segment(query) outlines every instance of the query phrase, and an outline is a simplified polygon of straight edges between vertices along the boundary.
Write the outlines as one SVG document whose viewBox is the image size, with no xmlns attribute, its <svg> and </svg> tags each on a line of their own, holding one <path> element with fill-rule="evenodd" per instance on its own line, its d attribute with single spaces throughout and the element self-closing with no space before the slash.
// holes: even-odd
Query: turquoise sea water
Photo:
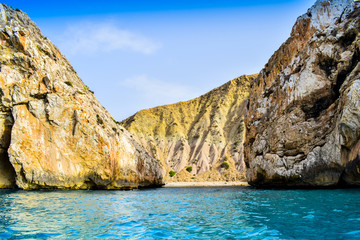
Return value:
<svg viewBox="0 0 360 240">
<path fill-rule="evenodd" d="M 330 190 L 260 190 L 236 187 L 228 188 L 164 188 L 130 191 L 18 191 L 0 190 L 0 239 L 360 239 L 360 189 Z"/>
</svg>

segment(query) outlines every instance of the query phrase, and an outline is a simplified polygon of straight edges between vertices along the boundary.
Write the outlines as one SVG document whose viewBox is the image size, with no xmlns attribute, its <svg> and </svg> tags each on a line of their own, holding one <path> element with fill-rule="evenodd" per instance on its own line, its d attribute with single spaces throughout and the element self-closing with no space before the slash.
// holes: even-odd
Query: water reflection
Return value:
<svg viewBox="0 0 360 240">
<path fill-rule="evenodd" d="M 259 229 L 264 228 L 262 235 L 276 236 L 281 239 L 360 239 L 360 235 L 354 235 L 353 230 L 360 230 L 360 211 L 359 206 L 356 200 L 360 195 L 360 189 L 347 189 L 345 190 L 284 190 L 280 191 L 270 190 L 261 190 L 251 191 L 235 203 L 242 202 L 247 204 L 242 209 L 247 212 L 247 220 L 251 226 L 254 226 Z M 348 224 L 351 219 L 357 219 L 359 223 Z"/>
<path fill-rule="evenodd" d="M 98 238 L 117 239 L 121 238 L 140 239 L 230 239 L 336 239 L 359 239 L 360 214 L 357 200 L 360 196 L 360 190 L 277 191 L 242 188 L 163 188 L 139 191 L 0 191 L 0 239 L 14 238 L 89 239 Z"/>
<path fill-rule="evenodd" d="M 2 237 L 1 233 L 4 233 L 8 227 L 8 226 L 13 224 L 14 222 L 10 213 L 9 214 L 11 207 L 12 204 L 11 191 L 7 190 L 4 190 L 0 191 L 0 238 Z"/>
</svg>

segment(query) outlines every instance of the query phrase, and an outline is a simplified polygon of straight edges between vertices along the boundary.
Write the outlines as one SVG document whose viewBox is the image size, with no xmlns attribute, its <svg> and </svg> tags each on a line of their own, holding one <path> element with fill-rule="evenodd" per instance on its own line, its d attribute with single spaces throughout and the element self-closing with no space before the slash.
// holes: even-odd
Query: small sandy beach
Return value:
<svg viewBox="0 0 360 240">
<path fill-rule="evenodd" d="M 164 183 L 166 184 L 162 187 L 217 187 L 236 186 L 248 186 L 250 185 L 246 182 L 239 182 L 241 181 L 233 182 L 229 182 L 222 181 L 218 182 L 174 182 Z"/>
</svg>

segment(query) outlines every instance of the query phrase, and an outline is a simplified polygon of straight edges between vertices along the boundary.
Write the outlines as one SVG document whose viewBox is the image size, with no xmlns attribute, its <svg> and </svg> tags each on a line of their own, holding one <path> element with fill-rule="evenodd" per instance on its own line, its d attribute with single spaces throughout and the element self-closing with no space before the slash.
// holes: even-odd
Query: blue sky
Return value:
<svg viewBox="0 0 360 240">
<path fill-rule="evenodd" d="M 288 37 L 297 17 L 306 12 L 315 0 L 236 0 L 199 0 L 125 1 L 67 1 L 28 1 L 10 0 L 1 2 L 24 11 L 36 22 L 42 31 L 62 52 L 69 60 L 83 81 L 92 89 L 99 100 L 117 120 L 121 120 L 142 109 L 191 99 L 207 92 L 242 74 L 251 74 L 259 72 L 269 58 Z"/>
</svg>

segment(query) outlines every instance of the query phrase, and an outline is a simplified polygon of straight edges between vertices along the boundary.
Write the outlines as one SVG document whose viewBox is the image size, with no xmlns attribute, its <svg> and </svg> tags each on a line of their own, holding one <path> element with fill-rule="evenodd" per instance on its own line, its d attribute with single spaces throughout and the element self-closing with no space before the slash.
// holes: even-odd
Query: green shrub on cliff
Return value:
<svg viewBox="0 0 360 240">
<path fill-rule="evenodd" d="M 221 164 L 221 168 L 225 168 L 226 170 L 229 169 L 230 166 L 229 165 L 227 162 L 224 162 Z"/>
<path fill-rule="evenodd" d="M 171 177 L 175 176 L 177 172 L 175 171 L 170 171 L 169 174 L 170 178 Z"/>
<path fill-rule="evenodd" d="M 64 83 L 69 86 L 72 87 L 73 87 L 73 85 L 71 81 L 65 81 Z"/>
<path fill-rule="evenodd" d="M 190 172 L 188 173 L 192 172 L 192 167 L 190 166 L 186 168 L 186 171 Z"/>
<path fill-rule="evenodd" d="M 45 51 L 42 49 L 43 48 L 38 45 L 36 46 L 39 52 L 43 53 Z"/>
</svg>

